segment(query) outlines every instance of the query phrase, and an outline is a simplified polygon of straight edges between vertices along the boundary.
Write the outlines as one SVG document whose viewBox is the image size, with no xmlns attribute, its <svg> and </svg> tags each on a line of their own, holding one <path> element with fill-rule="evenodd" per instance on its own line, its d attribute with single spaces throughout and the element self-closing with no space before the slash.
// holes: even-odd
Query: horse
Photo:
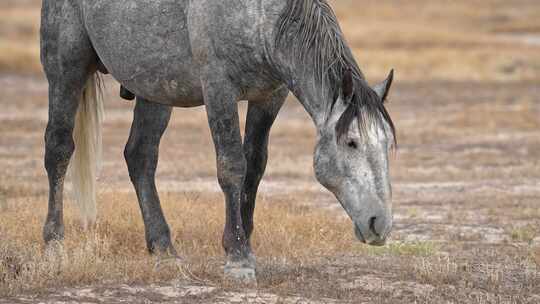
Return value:
<svg viewBox="0 0 540 304">
<path fill-rule="evenodd" d="M 331 6 L 324 0 L 197 0 L 43 0 L 41 28 L 41 59 L 49 85 L 49 113 L 45 136 L 45 163 L 49 184 L 48 211 L 43 230 L 45 244 L 64 238 L 63 209 L 64 178 L 70 169 L 82 221 L 86 226 L 96 222 L 96 176 L 100 159 L 103 103 L 100 92 L 98 66 L 103 66 L 124 87 L 136 96 L 133 122 L 124 154 L 130 178 L 136 192 L 145 227 L 146 244 L 150 253 L 175 255 L 176 251 L 171 241 L 170 230 L 161 208 L 155 180 L 160 139 L 168 124 L 173 107 L 205 107 L 216 154 L 217 178 L 225 198 L 226 218 L 222 241 L 225 257 L 224 275 L 231 279 L 250 280 L 256 279 L 256 261 L 249 242 L 254 229 L 253 216 L 258 187 L 266 167 L 269 132 L 289 93 L 294 94 L 311 118 L 318 133 L 313 162 L 316 179 L 335 196 L 351 219 L 357 239 L 369 245 L 384 245 L 392 227 L 392 199 L 388 157 L 396 144 L 395 127 L 385 105 L 393 79 L 393 72 L 380 84 L 371 87 L 359 67 L 347 43 Z M 240 133 L 238 107 L 239 100 L 249 101 L 244 139 Z"/>
</svg>

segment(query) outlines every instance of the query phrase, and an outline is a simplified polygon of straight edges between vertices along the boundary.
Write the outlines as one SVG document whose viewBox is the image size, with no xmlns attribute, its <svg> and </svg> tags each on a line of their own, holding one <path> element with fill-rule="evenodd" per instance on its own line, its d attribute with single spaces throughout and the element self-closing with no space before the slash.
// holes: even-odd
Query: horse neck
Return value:
<svg viewBox="0 0 540 304">
<path fill-rule="evenodd" d="M 300 101 L 315 123 L 318 128 L 323 126 L 329 109 L 334 97 L 333 91 L 341 86 L 341 75 L 339 75 L 345 67 L 354 69 L 358 77 L 363 78 L 362 73 L 358 68 L 351 51 L 344 39 L 334 13 L 324 0 L 293 0 L 282 2 L 276 10 L 277 14 L 273 14 L 268 23 L 272 25 L 267 45 L 275 46 L 268 53 L 272 64 L 282 76 L 282 80 L 288 84 L 289 88 Z"/>
<path fill-rule="evenodd" d="M 329 88 L 331 88 L 330 84 L 326 83 L 321 85 L 320 82 L 315 75 L 316 71 L 305 63 L 296 64 L 294 63 L 288 63 L 287 74 L 283 78 L 288 85 L 289 90 L 292 92 L 302 105 L 311 118 L 318 130 L 323 127 L 327 114 L 328 107 L 332 97 Z"/>
</svg>

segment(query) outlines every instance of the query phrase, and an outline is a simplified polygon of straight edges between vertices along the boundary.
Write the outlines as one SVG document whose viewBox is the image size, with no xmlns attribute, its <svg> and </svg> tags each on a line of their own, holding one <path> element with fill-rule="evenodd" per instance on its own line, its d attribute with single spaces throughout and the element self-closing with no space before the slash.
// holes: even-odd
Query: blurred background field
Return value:
<svg viewBox="0 0 540 304">
<path fill-rule="evenodd" d="M 396 69 L 396 83 L 390 97 L 389 110 L 398 128 L 399 148 L 391 164 L 394 191 L 395 227 L 391 242 L 386 247 L 374 249 L 355 243 L 351 224 L 334 198 L 315 182 L 311 163 L 315 132 L 311 122 L 297 102 L 291 97 L 272 131 L 268 170 L 262 185 L 256 219 L 255 247 L 260 265 L 258 293 L 251 297 L 221 281 L 220 232 L 223 220 L 223 202 L 215 177 L 214 153 L 203 109 L 177 109 L 161 146 L 158 185 L 176 245 L 187 261 L 184 266 L 168 265 L 155 272 L 155 259 L 146 254 L 142 223 L 122 153 L 128 135 L 133 104 L 117 98 L 118 85 L 107 77 L 104 169 L 99 181 L 99 227 L 88 235 L 78 229 L 69 198 L 66 203 L 67 239 L 61 249 L 62 259 L 43 250 L 40 232 L 46 211 L 47 183 L 43 163 L 43 134 L 47 116 L 47 87 L 39 61 L 39 0 L 4 0 L 0 1 L 0 243 L 0 303 L 22 301 L 23 295 L 37 294 L 31 301 L 104 300 L 107 294 L 136 301 L 163 302 L 175 300 L 163 293 L 163 287 L 185 288 L 193 285 L 211 288 L 186 298 L 186 303 L 231 303 L 238 296 L 246 302 L 281 303 L 299 298 L 328 303 L 540 303 L 540 6 L 537 0 L 457 0 L 453 1 L 403 0 L 382 1 L 330 0 L 360 65 L 371 83 L 382 80 L 391 68 Z M 276 295 L 273 301 L 261 294 Z"/>
<path fill-rule="evenodd" d="M 402 76 L 402 80 L 419 80 L 430 81 L 436 79 L 453 80 L 536 80 L 540 72 L 540 56 L 537 49 L 540 44 L 540 11 L 536 0 L 487 0 L 428 1 L 424 0 L 385 0 L 381 1 L 333 0 L 332 4 L 366 74 L 380 79 L 388 67 L 394 67 Z M 39 9 L 41 0 L 3 0 L 0 4 L 0 70 L 8 72 L 33 74 L 41 72 L 38 53 Z"/>
</svg>

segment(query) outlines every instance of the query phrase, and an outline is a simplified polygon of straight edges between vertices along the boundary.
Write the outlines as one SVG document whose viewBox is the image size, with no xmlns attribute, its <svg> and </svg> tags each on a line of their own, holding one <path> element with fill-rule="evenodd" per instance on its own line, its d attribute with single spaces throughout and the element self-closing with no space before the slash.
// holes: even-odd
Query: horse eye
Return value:
<svg viewBox="0 0 540 304">
<path fill-rule="evenodd" d="M 357 144 L 354 140 L 350 140 L 347 142 L 347 146 L 353 149 L 357 149 Z"/>
</svg>

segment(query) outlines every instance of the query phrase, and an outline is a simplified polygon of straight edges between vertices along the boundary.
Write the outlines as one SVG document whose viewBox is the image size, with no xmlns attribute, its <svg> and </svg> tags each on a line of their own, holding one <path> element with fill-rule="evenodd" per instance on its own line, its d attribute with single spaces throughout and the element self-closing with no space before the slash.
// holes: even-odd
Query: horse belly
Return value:
<svg viewBox="0 0 540 304">
<path fill-rule="evenodd" d="M 203 104 L 202 92 L 198 70 L 193 63 L 187 25 L 186 10 L 189 0 L 84 0 L 85 23 L 92 43 L 100 59 L 112 75 L 116 79 L 135 94 L 152 101 L 175 106 L 197 106 Z"/>
</svg>

